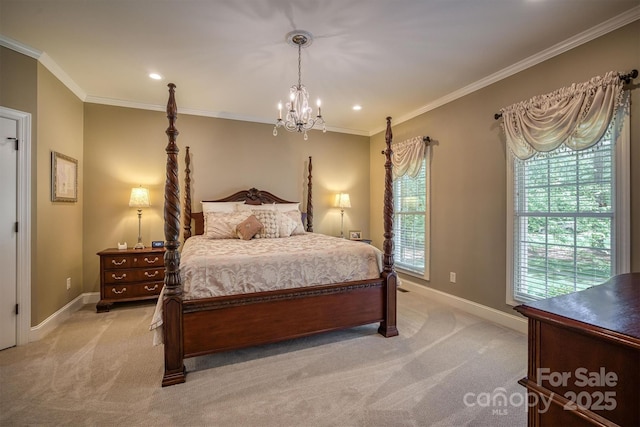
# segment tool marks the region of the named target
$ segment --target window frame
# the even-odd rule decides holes
[[[398,247],[397,239],[398,237],[394,230],[394,267],[398,272],[425,280],[430,280],[430,221],[431,217],[430,212],[430,204],[431,186],[429,162],[430,162],[430,146],[426,146],[425,155],[422,168],[425,168],[425,206],[424,217],[425,225],[424,248],[424,270],[421,274],[419,271],[407,269],[398,264],[395,254]],[[396,179],[392,184],[394,187],[394,198],[393,203],[395,208],[396,202],[396,198],[397,192],[395,191]],[[393,217],[394,229],[397,221],[398,212],[394,209],[394,213]]]
[[[615,164],[614,178],[615,182],[615,209],[613,218],[614,222],[615,247],[611,249],[615,251],[613,270],[613,275],[628,273],[630,269],[630,141],[630,126],[628,108],[625,108],[621,118],[622,124],[619,134],[614,136],[616,140],[614,148]],[[506,163],[507,175],[507,182],[506,255],[506,304],[514,306],[530,301],[515,298],[514,282],[515,262],[514,244],[515,218],[515,176],[514,172],[515,160],[513,155],[507,153]]]

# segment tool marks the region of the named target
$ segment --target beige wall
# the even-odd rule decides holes
[[[34,188],[37,208],[35,229],[37,233],[37,241],[33,263],[37,272],[36,280],[32,280],[32,324],[37,325],[83,292],[83,271],[82,256],[83,240],[82,216],[84,203],[83,196],[83,102],[79,99],[42,65],[38,63],[38,139],[35,166],[37,173]],[[51,154],[52,150],[78,160],[78,201],[74,203],[51,202]],[[66,289],[66,278],[71,278],[71,290]]]
[[[506,147],[499,123],[492,117],[500,108],[604,73],[610,70],[627,71],[640,66],[640,20],[627,26],[457,100],[393,127],[394,142],[418,135],[429,135],[434,139],[431,165],[431,280],[427,282],[412,278],[420,284],[497,309],[512,313],[512,308],[505,303],[506,286]],[[632,92],[631,130],[632,210],[632,271],[640,271],[640,168],[640,115],[637,111],[640,100],[640,92],[636,83]],[[379,154],[384,146],[384,134],[378,134],[371,138],[371,229],[377,245],[382,245],[382,218],[383,158]],[[457,284],[449,284],[449,272],[457,272]]]
[[[177,140],[180,150],[181,187],[184,185],[184,155],[186,146],[190,146],[192,157],[192,198],[194,211],[200,210],[199,200],[218,198],[252,187],[267,190],[287,200],[306,202],[306,184],[308,157],[313,157],[314,231],[327,234],[340,235],[340,211],[332,206],[334,193],[345,191],[350,193],[353,208],[345,211],[345,230],[360,229],[365,237],[369,234],[369,137],[311,131],[308,142],[303,140],[302,135],[281,130],[276,138],[272,134],[272,125],[178,114],[176,125],[180,133]],[[164,240],[162,217],[167,137],[165,133],[168,123],[165,113],[92,104],[85,104],[84,237],[85,292],[97,292],[99,288],[99,262],[96,252],[124,241],[133,246],[137,239],[138,224],[136,210],[128,207],[129,194],[132,187],[142,184],[150,189],[152,207],[142,212],[142,239],[147,245],[152,240]],[[176,91],[176,99],[180,107],[180,87]]]
[[[0,105],[32,114],[31,146],[32,152],[31,243],[31,326],[37,325],[82,293],[82,250],[83,244],[82,229],[83,111],[82,102],[45,68],[37,60],[0,46]],[[79,160],[79,202],[67,204],[52,203],[50,198],[51,180],[50,152],[54,150]],[[72,278],[72,288],[67,292],[66,277]]]

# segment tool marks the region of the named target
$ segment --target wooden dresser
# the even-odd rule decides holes
[[[583,425],[624,426],[640,426],[640,272],[615,276],[604,284],[571,294],[519,306],[514,308],[528,318],[528,375],[518,382],[527,388],[530,408],[528,418],[528,426],[579,426]]]
[[[123,250],[109,248],[97,253],[100,258],[100,300],[96,306],[97,313],[108,311],[114,302],[136,301],[157,298],[162,288],[165,274],[164,261],[164,248],[127,249]]]

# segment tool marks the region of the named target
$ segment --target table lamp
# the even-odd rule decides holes
[[[146,208],[150,206],[149,193],[148,189],[144,188],[141,186],[133,189],[132,188],[129,202],[129,206],[137,208],[139,225],[138,230],[138,239],[137,243],[134,247],[134,249],[144,249],[145,247],[142,242],[141,231],[141,222],[142,208]]]
[[[336,195],[336,201],[335,206],[341,208],[341,229],[340,238],[344,238],[343,226],[344,222],[344,209],[351,207],[350,201],[350,197],[348,193],[340,193]]]

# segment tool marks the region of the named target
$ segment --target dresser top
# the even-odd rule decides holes
[[[626,336],[640,340],[640,273],[630,273],[615,276],[603,284],[582,291],[521,305],[515,308],[519,312],[528,317],[547,318],[565,323],[577,322],[597,328],[604,329]],[[563,322],[559,317],[564,318],[568,322]]]
[[[164,253],[165,248],[154,248],[148,247],[143,249],[136,249],[130,248],[126,249],[108,248],[101,251],[96,254],[98,255],[127,255],[155,253]]]

